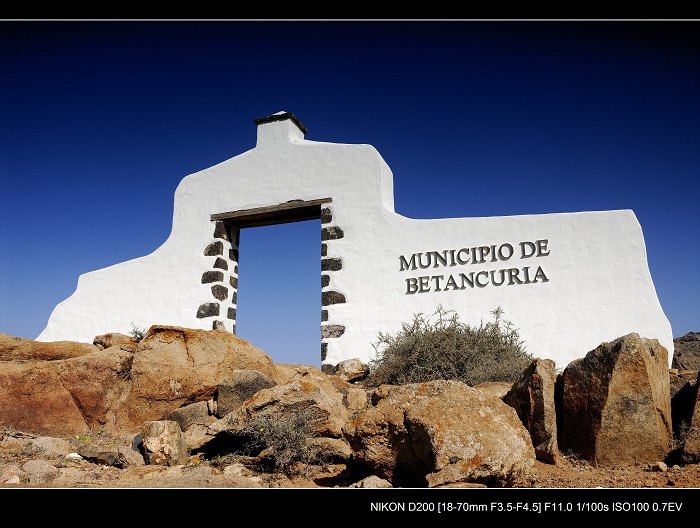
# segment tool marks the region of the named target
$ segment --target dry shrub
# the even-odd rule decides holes
[[[315,436],[311,431],[310,425],[316,416],[309,408],[299,411],[290,411],[282,414],[254,415],[247,419],[243,427],[228,432],[242,439],[243,443],[238,453],[249,456],[256,456],[274,472],[291,473],[299,464],[308,465],[322,462],[322,457],[317,447],[309,441]]]
[[[503,312],[500,307],[490,312],[495,320],[473,327],[460,321],[456,311],[445,310],[440,306],[430,318],[420,313],[415,315],[412,324],[403,323],[401,331],[394,335],[380,333],[375,347],[376,359],[370,362],[370,373],[364,384],[370,388],[385,384],[397,385],[423,382],[441,379],[461,381],[468,385],[473,386],[483,382],[514,381],[533,362],[533,357],[527,353],[517,331],[510,322],[501,319]]]

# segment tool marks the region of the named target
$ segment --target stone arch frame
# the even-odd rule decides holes
[[[342,269],[342,258],[328,258],[328,244],[344,236],[343,228],[333,224],[332,197],[327,197],[313,200],[294,199],[274,206],[246,209],[214,214],[210,218],[214,226],[213,237],[204,248],[204,255],[214,257],[212,268],[204,271],[201,278],[201,284],[212,284],[211,288],[212,294],[219,302],[207,302],[200,305],[195,316],[200,319],[212,318],[212,329],[224,328],[223,320],[217,319],[223,315],[229,320],[235,335],[236,329],[239,250],[241,229],[319,219],[321,223],[321,252],[320,257],[322,310],[320,315],[321,327],[321,363],[326,360],[327,340],[342,337],[346,327],[333,318],[329,310],[332,305],[347,302],[344,294],[334,290],[331,284],[331,276]],[[226,285],[226,276],[228,271],[228,285]]]

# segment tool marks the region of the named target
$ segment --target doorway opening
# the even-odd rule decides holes
[[[320,283],[320,220],[307,221],[242,229],[240,235],[236,324],[236,335],[264,351],[277,363],[303,364],[321,368],[320,345],[321,306]]]
[[[321,205],[332,200],[328,198],[311,201],[294,200],[276,206],[236,211],[212,215],[212,220],[220,220],[227,224],[232,234],[238,232],[236,309],[235,314],[235,333],[269,355],[276,363],[299,364],[321,367],[321,214]]]

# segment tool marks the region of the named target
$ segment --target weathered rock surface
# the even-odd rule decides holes
[[[700,393],[698,381],[700,381],[700,374],[694,385],[694,404],[692,413],[690,418],[688,431],[684,434],[683,445],[681,451],[681,458],[682,462],[687,464],[692,463],[700,463]]]
[[[672,417],[674,437],[679,438],[685,435],[691,423],[696,403],[698,386],[697,382],[699,375],[698,371],[688,371],[676,372],[674,368],[669,371]]]
[[[502,401],[514,408],[522,422],[530,434],[535,451],[538,460],[549,463],[556,464],[559,457],[559,451],[557,439],[557,430],[555,400],[555,391],[557,374],[555,363],[550,359],[535,359],[514,384]]]
[[[178,424],[173,421],[148,421],[143,424],[142,441],[144,458],[148,464],[157,465],[183,465],[187,463],[189,454],[187,447]]]
[[[188,404],[213,399],[220,382],[237,369],[253,369],[272,379],[278,375],[270,356],[229,332],[193,330],[176,327],[153,326],[145,338],[134,347],[131,343],[121,344],[102,350],[93,345],[74,343],[72,347],[62,343],[42,343],[35,346],[26,340],[6,339],[0,353],[3,357],[19,359],[0,361],[0,425],[32,433],[58,436],[79,434],[91,429],[102,428],[113,434],[137,433],[145,421],[161,420],[171,412]],[[32,360],[32,354],[41,358]],[[53,349],[44,345],[56,345]]]
[[[503,400],[514,384],[511,382],[481,382],[473,387],[480,390],[485,390],[490,392],[494,394]]]
[[[369,489],[384,488],[393,488],[392,484],[388,481],[379,477],[372,475],[361,480],[347,487],[350,488],[365,488]]]
[[[99,350],[97,347],[91,344],[68,341],[46,342],[41,342],[35,341],[0,333],[0,361],[29,361],[33,360],[38,361],[49,361],[67,359],[95,352]]]
[[[151,328],[142,342],[115,333],[96,337],[94,345],[48,349],[39,352],[24,340],[0,339],[0,357],[11,358],[0,362],[0,447],[60,460],[52,471],[46,464],[5,464],[0,467],[1,484],[59,482],[77,477],[102,479],[128,468],[145,481],[168,483],[167,476],[198,476],[197,455],[185,467],[187,448],[205,457],[223,447],[216,442],[257,416],[285,420],[300,413],[311,418],[308,443],[325,463],[314,483],[323,486],[428,486],[433,487],[528,486],[534,456],[551,464],[562,456],[557,447],[557,428],[561,450],[574,453],[602,467],[658,466],[669,452],[670,424],[684,423],[668,465],[700,463],[700,419],[697,371],[669,372],[665,348],[633,334],[602,345],[568,367],[553,388],[554,364],[537,358],[515,383],[485,383],[473,388],[456,382],[441,381],[399,387],[386,385],[371,391],[349,381],[365,369],[351,361],[331,374],[305,365],[275,365],[265,353],[229,333],[159,326]],[[67,449],[66,439],[76,442],[94,431],[121,437],[122,443],[101,450],[92,445],[73,446],[74,452],[58,455]],[[238,462],[223,469],[201,467],[201,482],[212,482],[208,471],[220,472],[222,477],[240,473],[235,485],[255,484],[250,469],[236,469]],[[152,455],[144,459],[144,423],[173,424],[146,435],[156,440]],[[269,448],[250,458],[252,466],[273,455]],[[140,468],[173,465],[166,472]],[[573,443],[589,435],[591,443]]]
[[[351,382],[360,380],[366,377],[370,371],[369,366],[365,364],[358,359],[355,358],[342,361],[336,366],[333,373],[339,376],[343,380]]]
[[[135,347],[139,341],[130,336],[118,333],[109,333],[94,337],[93,343],[98,349],[102,350],[116,346],[120,346]]]
[[[672,361],[672,368],[676,368],[680,371],[700,371],[700,332],[691,332],[681,337],[674,339],[674,355]]]
[[[223,380],[219,384],[217,392],[217,406],[216,415],[220,418],[237,409],[248,399],[262,389],[274,387],[277,383],[266,375],[254,370],[238,370],[233,372]]]
[[[215,400],[210,400],[206,402],[198,402],[178,408],[168,414],[164,419],[177,422],[180,427],[186,443],[190,448],[194,449],[198,448],[208,440],[207,433],[208,427],[216,421],[215,410]]]
[[[238,408],[210,426],[209,433],[215,435],[225,431],[236,431],[242,429],[253,416],[266,416],[281,417],[288,413],[297,413],[304,411],[313,417],[309,426],[309,434],[321,437],[342,438],[342,428],[348,419],[348,410],[343,402],[343,395],[329,378],[314,367],[306,367],[298,376],[283,384],[261,390],[247,400]]]
[[[583,357],[569,364],[562,374],[562,406],[560,446],[562,450],[570,449],[586,460],[605,466],[656,462],[663,459],[668,450],[672,432],[667,350],[655,340],[644,339],[634,333],[603,344]]]
[[[514,409],[489,392],[475,389],[457,381],[438,381],[400,386],[380,386],[372,397],[375,405],[349,422],[344,431],[356,457],[369,468],[371,472],[391,482],[394,486],[433,487],[456,482],[488,483],[497,486],[510,486],[526,482],[535,462],[535,455],[529,434],[520,421]]]
[[[52,361],[16,361],[0,362],[0,425],[34,433],[58,436],[65,434],[79,434],[89,429],[114,426],[116,407],[128,389],[125,379],[131,365],[132,354],[117,348],[99,352],[95,347],[94,352],[69,359]]]
[[[258,348],[226,331],[214,330],[209,331],[163,326],[152,326],[138,345],[130,372],[131,390],[119,408],[119,426],[121,430],[138,431],[144,422],[159,420],[175,409],[185,405],[214,398],[220,382],[236,370],[247,369],[255,370],[273,379],[277,376],[275,367],[270,357]]]

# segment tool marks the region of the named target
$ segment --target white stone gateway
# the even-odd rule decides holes
[[[458,312],[461,321],[475,325],[492,319],[490,312],[500,306],[535,357],[553,359],[560,368],[601,344],[632,332],[657,340],[673,354],[672,330],[658,300],[648,266],[642,230],[632,210],[452,219],[409,219],[394,212],[392,171],[373,146],[325,143],[304,140],[305,128],[292,113],[282,112],[257,120],[257,147],[183,179],[175,192],[173,226],[168,240],[152,254],[80,276],[76,292],[56,307],[38,341],[70,340],[92,342],[95,336],[109,332],[130,333],[133,324],[144,329],[156,324],[205,329],[220,328],[235,332],[237,303],[239,232],[248,227],[321,218],[321,364],[330,366],[354,357],[369,362],[379,333],[395,333],[417,313],[432,314],[438,306]]]

